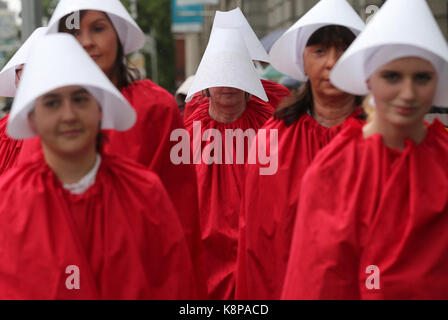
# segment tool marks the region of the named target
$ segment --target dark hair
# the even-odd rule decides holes
[[[101,154],[103,146],[105,142],[108,142],[108,139],[106,135],[102,132],[101,127],[101,123],[100,126],[100,130],[96,138],[96,151]]]
[[[327,48],[334,47],[345,50],[354,41],[356,37],[350,29],[342,26],[330,25],[321,28],[314,32],[307,42],[306,47],[319,44]],[[277,110],[274,115],[275,119],[282,119],[287,126],[291,125],[304,114],[308,112],[313,112],[314,103],[310,79],[304,84],[302,85],[294,100],[293,104]],[[356,95],[355,100],[355,105],[360,105],[362,102],[362,97]]]
[[[117,35],[118,41],[118,46],[116,58],[114,65],[109,76],[116,75],[118,80],[117,87],[120,90],[129,85],[136,80],[140,78],[140,74],[137,68],[130,66],[124,53],[123,47],[120,40],[117,32],[113,24],[108,15],[104,13],[107,18],[111,23]],[[75,29],[68,29],[66,23],[67,19],[72,15],[69,14],[60,19],[58,29],[59,32],[63,32],[73,34]],[[80,21],[87,11],[88,10],[80,10]]]

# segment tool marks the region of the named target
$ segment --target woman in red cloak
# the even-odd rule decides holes
[[[203,263],[201,257],[196,175],[193,166],[189,164],[175,164],[171,161],[170,150],[176,144],[169,139],[173,130],[185,128],[175,98],[165,90],[148,79],[137,81],[134,73],[127,66],[125,56],[143,46],[145,39],[144,34],[128,13],[119,0],[104,1],[100,0],[85,1],[77,0],[60,0],[48,25],[48,33],[67,32],[72,34],[101,69],[121,92],[137,113],[137,122],[133,128],[124,132],[110,131],[105,133],[104,152],[128,157],[155,172],[160,178],[177,211],[184,229],[198,274],[203,276],[205,272],[202,268]],[[19,163],[28,160],[40,147],[37,139],[32,142],[25,142],[18,160]],[[79,15],[79,27],[73,23],[76,19],[73,15]]]
[[[127,130],[136,122],[136,113],[126,100],[73,38],[64,34],[45,36],[33,50],[33,54],[28,60],[8,123],[8,133],[12,138],[25,139],[39,135],[43,150],[33,155],[33,159],[8,171],[0,180],[0,207],[0,299],[197,299],[196,280],[186,240],[174,208],[158,177],[143,166],[127,159],[101,152],[101,140],[100,127],[106,129]],[[42,74],[48,75],[42,80]]]
[[[272,64],[281,71],[305,83],[296,97],[291,97],[284,101],[275,114],[263,127],[268,136],[278,135],[278,171],[264,175],[259,171],[266,166],[259,163],[245,165],[245,179],[240,216],[240,240],[238,252],[238,260],[236,294],[237,299],[279,299],[284,280],[299,196],[300,183],[304,173],[318,152],[332,140],[345,124],[347,119],[356,118],[361,113],[358,107],[361,102],[358,97],[337,89],[329,83],[328,78],[331,70],[339,58],[363,27],[363,23],[356,13],[345,0],[339,1],[324,1],[320,2],[286,32],[273,47],[270,53]],[[271,149],[271,138],[256,141],[257,147],[263,146],[267,150]],[[303,57],[303,65],[296,63],[297,57]],[[292,41],[297,41],[296,45],[291,48]]]
[[[448,136],[443,125],[437,120],[430,124],[424,122],[424,117],[433,104],[448,107],[448,46],[425,0],[406,1],[397,0],[386,3],[342,57],[332,71],[331,80],[339,89],[359,94],[373,93],[370,103],[375,108],[371,120],[364,127],[355,121],[349,124],[316,158],[303,178],[299,205],[283,293],[284,299],[447,299],[448,235],[445,231],[448,225]]]
[[[241,140],[228,137],[228,133],[235,133],[239,131],[242,135],[254,136],[257,131],[272,114],[274,108],[267,102],[267,97],[251,59],[243,37],[238,29],[215,28],[211,35],[208,46],[187,97],[187,102],[198,92],[203,92],[207,99],[202,99],[200,104],[193,114],[188,118],[185,125],[190,134],[198,177],[200,215],[202,238],[206,255],[206,265],[210,275],[207,283],[209,299],[234,299],[235,280],[234,275],[236,261],[238,238],[238,222],[244,165],[248,152],[248,139],[242,138]],[[252,100],[250,95],[258,96]],[[213,140],[209,135],[213,134]]]

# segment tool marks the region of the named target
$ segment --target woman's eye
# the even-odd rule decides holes
[[[325,51],[323,49],[319,48],[319,49],[314,50],[314,53],[319,55],[324,53]]]
[[[55,108],[59,106],[59,101],[57,100],[49,100],[44,103],[44,105],[45,107],[50,108]]]
[[[95,26],[93,29],[93,31],[98,33],[103,31],[104,29],[104,27],[102,26]]]
[[[81,96],[79,97],[75,97],[74,100],[75,103],[85,103],[89,100],[87,99],[89,98]]]
[[[396,73],[385,73],[387,74],[383,74],[383,78],[390,82],[395,82],[399,80],[400,79],[400,75]]]
[[[415,76],[415,80],[419,83],[421,84],[425,84],[431,81],[433,77],[432,76],[431,74],[421,73],[423,74],[418,74]]]

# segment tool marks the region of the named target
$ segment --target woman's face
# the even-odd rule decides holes
[[[111,74],[117,58],[118,44],[119,39],[114,27],[108,17],[104,12],[92,10],[88,10],[84,12],[81,20],[79,29],[69,30],[76,38],[90,56],[108,77],[111,78]]]
[[[305,73],[308,76],[312,86],[313,94],[325,97],[334,97],[348,94],[333,86],[330,81],[330,74],[332,69],[345,50],[345,48],[341,48],[331,47],[327,48],[320,44],[306,46],[303,56]]]
[[[429,111],[433,103],[437,88],[438,78],[436,71],[431,63],[426,60],[420,58],[408,57],[394,60],[391,62],[382,66],[371,76],[367,82],[368,86],[374,97],[376,105],[376,116],[381,123],[388,123],[397,126],[403,126],[407,127],[417,125],[422,125],[425,114]]]
[[[100,124],[102,117],[102,112],[95,98],[83,88],[78,86],[70,86],[54,90],[38,98],[35,103],[35,108],[29,115],[30,124],[33,129],[40,137],[44,145],[56,153],[66,155],[77,155],[91,148],[96,148],[96,139],[100,129]]]

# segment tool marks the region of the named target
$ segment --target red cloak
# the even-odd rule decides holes
[[[361,124],[353,122],[336,137],[330,145],[319,153],[302,180],[301,195],[282,297],[288,299],[448,299],[448,194],[448,135],[443,126],[438,120],[429,127],[424,141],[418,145],[408,139],[402,152],[388,148],[383,144],[381,135],[376,134],[364,139]]]
[[[7,122],[10,116],[8,115],[0,119],[0,176],[4,174],[7,170],[16,165],[16,163],[22,144],[22,140],[15,140],[10,138],[7,134]]]
[[[9,170],[0,181],[0,193],[3,199],[0,204],[0,299],[193,299],[197,298],[195,276],[184,234],[172,204],[158,177],[147,169],[131,161],[113,156],[104,155],[94,185],[81,195],[73,195],[66,191],[44,160],[41,152],[30,162]],[[79,268],[80,289],[67,289],[67,267],[73,265]]]
[[[123,132],[112,130],[105,130],[106,139],[104,143],[104,149],[107,153],[128,157],[155,172],[160,178],[177,211],[184,229],[198,275],[204,275],[201,265],[200,233],[199,228],[196,178],[194,167],[188,164],[174,165],[170,158],[170,150],[176,143],[170,141],[171,132],[184,126],[177,104],[173,96],[166,90],[147,79],[146,80],[136,81],[120,91],[135,110],[137,114],[137,122],[130,130]],[[36,138],[25,140],[20,157],[20,163],[27,160],[37,151],[41,149],[40,140]],[[203,292],[205,296],[205,283]]]
[[[290,91],[284,86],[277,83],[266,80],[260,80],[263,86],[268,97],[270,105],[276,108],[285,97],[290,95]],[[184,119],[187,120],[195,110],[201,103],[201,100],[204,99],[201,92],[198,92],[193,98],[190,102],[186,103],[184,113]],[[252,95],[251,98],[262,102],[260,99]]]
[[[208,165],[203,162],[195,165],[198,179],[199,206],[202,240],[204,247],[206,259],[206,268],[210,274],[207,283],[209,299],[234,299],[235,280],[234,275],[236,264],[238,237],[238,224],[244,164],[235,164],[236,160],[232,164],[212,164]],[[273,110],[272,106],[251,98],[248,103],[245,111],[241,117],[233,123],[227,124],[220,123],[212,119],[209,115],[209,102],[204,100],[186,122],[186,127],[190,134],[190,137],[193,141],[193,121],[201,122],[201,137],[206,129],[217,129],[222,135],[222,154],[224,159],[225,135],[225,129],[240,129],[244,131],[251,129],[257,131],[272,114]],[[244,156],[247,160],[248,147],[247,140],[244,146]],[[210,143],[211,142],[201,142],[201,150]],[[237,155],[236,147],[233,143],[233,154]]]
[[[278,171],[272,175],[260,175],[260,168],[265,166],[258,163],[246,165],[244,190],[240,218],[240,240],[238,252],[238,260],[236,294],[236,299],[264,299],[268,300],[280,298],[286,269],[299,195],[300,182],[306,170],[317,153],[332,140],[343,127],[345,123],[331,128],[324,127],[306,113],[288,128],[282,120],[271,119],[262,127],[269,132],[276,129],[278,133]],[[265,141],[257,141],[258,144],[266,144],[266,150],[270,150],[270,138]],[[361,113],[357,109],[349,118],[357,117]]]

